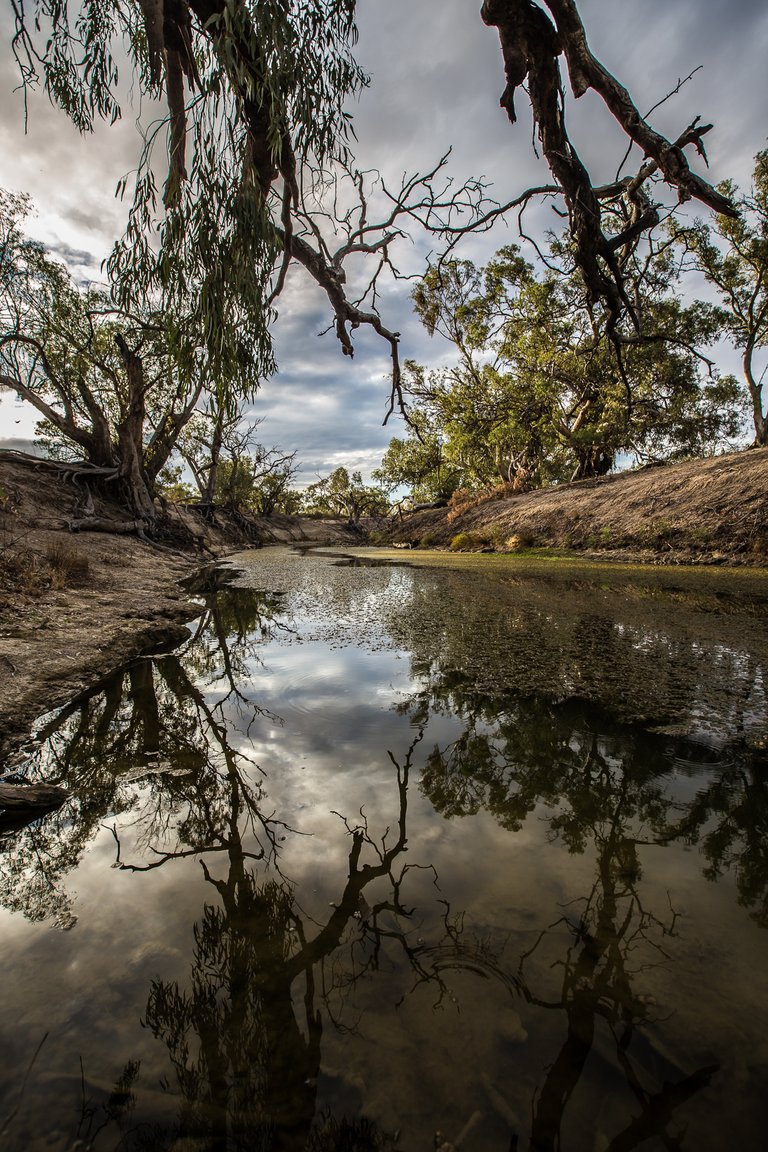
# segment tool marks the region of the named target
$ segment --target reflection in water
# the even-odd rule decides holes
[[[286,557],[271,578],[281,594],[231,588],[212,599],[184,651],[139,662],[41,724],[30,770],[72,790],[68,806],[5,838],[0,849],[0,901],[14,914],[12,964],[34,954],[45,977],[22,1001],[20,1036],[2,1062],[8,1090],[0,1105],[3,1147],[191,1152],[237,1149],[547,1149],[720,1148],[727,1136],[742,1148],[760,1147],[763,1100],[756,1079],[768,1061],[757,1040],[745,1057],[738,1050],[763,1027],[764,937],[752,935],[768,916],[767,773],[752,733],[762,698],[755,653],[730,642],[692,652],[681,632],[650,631],[632,612],[621,621],[566,604],[473,586],[471,599],[455,576],[341,569]],[[660,684],[644,685],[651,660],[663,684],[679,662],[680,682],[656,713],[650,709]],[[355,620],[362,620],[369,656],[344,647]],[[74,927],[48,956],[45,926]],[[665,732],[628,722],[639,711],[667,724]],[[333,674],[344,688],[334,701],[316,689]],[[715,897],[728,926],[712,922],[707,903]],[[84,979],[90,989],[80,1008],[68,1004]],[[65,1005],[48,989],[59,973]],[[305,690],[301,709],[293,705],[296,678]],[[730,884],[748,917],[727,902]],[[735,970],[731,987],[716,964]]]

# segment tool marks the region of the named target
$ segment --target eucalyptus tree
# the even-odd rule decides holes
[[[742,367],[755,430],[755,446],[768,446],[768,413],[764,396],[764,381],[768,365],[765,361],[765,350],[768,345],[768,150],[756,156],[752,190],[744,195],[733,182],[722,183],[721,190],[737,205],[739,216],[717,215],[711,223],[699,221],[689,228],[677,231],[677,238],[687,249],[690,265],[704,276],[716,288],[720,301],[719,317],[724,330],[742,354]],[[764,361],[761,368],[758,358],[762,352]]]
[[[351,526],[357,526],[362,516],[385,514],[388,510],[389,506],[386,494],[383,489],[375,485],[364,485],[360,471],[349,472],[345,467],[339,467],[326,477],[319,480],[305,489],[302,502],[303,510],[308,514],[319,514],[347,518]]]
[[[446,459],[446,439],[444,431],[435,417],[424,408],[412,406],[409,411],[409,419],[405,439],[394,437],[385,452],[380,465],[372,474],[372,478],[390,491],[403,487],[407,488],[415,502],[442,503],[449,499],[461,479],[461,469]],[[415,370],[411,361],[405,364],[407,372]]]
[[[54,455],[85,460],[89,479],[116,482],[123,502],[142,531],[156,519],[153,501],[158,475],[167,463],[180,435],[207,389],[217,390],[209,358],[186,312],[138,300],[134,310],[118,310],[104,291],[75,286],[64,267],[49,257],[40,245],[25,237],[21,225],[28,206],[27,199],[0,191],[0,387],[12,389],[33,406],[42,417],[41,437]]]
[[[710,311],[695,305],[684,307],[673,293],[672,266],[667,250],[649,251],[631,274],[635,315],[641,325],[639,334],[628,318],[617,323],[608,306],[586,305],[582,280],[567,268],[568,250],[555,243],[552,254],[566,258],[566,266],[539,276],[514,245],[501,249],[483,270],[461,260],[433,266],[412,293],[416,310],[429,334],[438,333],[453,344],[458,358],[449,368],[429,373],[410,364],[404,389],[424,418],[443,432],[445,457],[463,472],[464,483],[472,487],[503,482],[522,488],[553,480],[587,478],[608,471],[620,451],[645,460],[710,450],[738,429],[735,381],[719,377],[699,349],[714,338],[716,328]],[[630,265],[624,281],[630,286]],[[613,355],[618,342],[622,356]]]
[[[370,185],[351,163],[348,103],[367,81],[353,57],[355,0],[243,0],[80,0],[71,6],[61,0],[12,1],[15,18],[13,48],[26,88],[42,79],[50,97],[82,131],[121,115],[121,93],[131,86],[143,99],[164,100],[167,110],[143,139],[127,233],[113,252],[109,265],[118,304],[125,309],[156,287],[171,307],[192,289],[194,317],[218,376],[227,380],[244,355],[236,334],[247,330],[255,377],[261,377],[274,367],[269,326],[291,262],[299,263],[324,291],[332,310],[332,326],[345,354],[352,355],[354,330],[368,324],[388,342],[392,359],[392,401],[399,400],[398,334],[385,327],[376,309],[375,283],[406,220],[417,220],[452,242],[468,228],[484,228],[539,194],[561,198],[589,303],[604,300],[612,318],[637,317],[623,278],[626,260],[640,237],[659,220],[656,187],[670,187],[681,201],[694,198],[728,215],[730,201],[690,169],[683,149],[691,146],[703,155],[703,139],[710,126],[694,121],[674,140],[665,139],[639,112],[627,89],[592,54],[575,0],[484,0],[481,19],[498,30],[506,83],[500,102],[514,124],[516,91],[526,84],[536,131],[554,182],[520,191],[504,203],[492,202],[479,179],[457,190],[439,182],[440,164],[424,176],[405,179],[397,192],[382,188],[385,209],[377,221],[368,210]],[[592,90],[644,158],[635,174],[595,186],[566,130],[566,74],[574,99]],[[347,289],[345,263],[360,253],[375,257],[374,273],[357,299]],[[165,140],[168,174],[161,194],[155,148],[158,140]],[[127,54],[128,86],[118,77],[117,45]],[[623,224],[617,229],[607,226],[618,210]],[[335,223],[327,205],[341,205]]]
[[[206,508],[218,503],[235,512],[249,511],[258,515],[270,515],[275,512],[300,467],[295,450],[285,451],[277,446],[266,446],[256,440],[256,432],[264,420],[260,419],[244,424],[237,409],[228,417],[225,410],[214,406],[212,410],[196,412],[179,439],[178,450],[191,471],[199,491],[199,499]]]

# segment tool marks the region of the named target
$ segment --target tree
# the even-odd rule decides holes
[[[401,487],[408,488],[415,502],[438,503],[448,500],[459,482],[460,471],[445,460],[445,437],[437,424],[424,409],[414,409],[410,412],[406,438],[402,440],[398,438],[392,438],[379,467],[371,476],[390,492]],[[406,370],[411,370],[410,362],[406,362]]]
[[[339,467],[328,476],[309,486],[304,492],[303,507],[307,514],[322,514],[348,518],[350,526],[356,527],[363,515],[386,514],[389,506],[385,492],[381,488],[363,485],[361,472],[349,473],[345,467]]]
[[[711,225],[700,220],[690,228],[678,231],[677,238],[685,247],[690,257],[690,266],[702,274],[717,289],[721,303],[719,317],[723,328],[741,352],[743,372],[752,413],[756,446],[768,446],[768,414],[763,397],[763,383],[768,365],[758,368],[756,357],[768,344],[768,150],[756,156],[752,190],[748,195],[740,195],[738,187],[731,181],[724,182],[719,188],[738,206],[739,216],[717,215]]]
[[[445,371],[428,374],[411,364],[405,387],[423,418],[441,430],[446,442],[445,455],[463,474],[463,483],[476,487],[502,482],[521,488],[550,481],[599,475],[609,470],[620,451],[645,459],[710,450],[726,436],[735,434],[738,422],[734,381],[718,377],[697,348],[713,339],[716,329],[709,310],[696,305],[686,308],[672,292],[674,269],[667,250],[650,247],[636,268],[626,265],[626,283],[633,283],[634,309],[639,331],[627,320],[617,324],[608,306],[587,304],[581,279],[573,274],[568,245],[554,242],[551,255],[565,264],[538,277],[514,245],[501,249],[484,270],[467,261],[454,261],[432,268],[413,291],[415,307],[430,335],[437,332],[454,345],[459,360]]]
[[[180,504],[193,503],[197,498],[197,494],[192,486],[183,479],[184,469],[182,465],[168,465],[159,473],[157,487],[160,497],[173,503]]]
[[[350,166],[348,101],[367,81],[353,58],[355,0],[286,0],[281,4],[211,0],[106,0],[96,5],[82,0],[73,22],[61,0],[38,0],[33,20],[23,5],[13,4],[16,26],[12,44],[25,88],[43,79],[50,98],[85,132],[99,119],[114,120],[121,114],[113,42],[124,47],[139,97],[166,98],[168,118],[146,135],[137,167],[134,197],[126,235],[114,250],[109,266],[118,305],[131,309],[153,286],[162,292],[163,304],[178,307],[179,297],[192,292],[195,324],[206,344],[216,374],[225,381],[238,365],[238,332],[252,332],[258,378],[273,367],[269,325],[291,261],[300,264],[325,292],[332,310],[333,326],[345,354],[353,354],[352,332],[368,324],[388,342],[392,358],[392,403],[399,399],[398,335],[384,326],[375,307],[375,283],[406,218],[419,221],[451,243],[468,229],[487,228],[499,217],[540,195],[561,196],[589,303],[604,300],[611,317],[636,316],[623,279],[627,253],[660,216],[649,190],[652,181],[669,186],[681,201],[694,198],[725,214],[733,212],[729,200],[690,170],[683,149],[692,145],[703,156],[702,139],[710,128],[695,121],[672,142],[658,133],[639,113],[628,91],[591,53],[575,0],[484,0],[481,19],[498,30],[506,80],[501,102],[514,124],[516,90],[526,83],[537,133],[554,183],[525,190],[502,205],[490,200],[477,179],[455,192],[433,182],[441,164],[423,177],[407,178],[395,194],[383,189],[387,209],[376,223],[369,213],[365,178]],[[595,187],[567,132],[562,58],[575,99],[592,90],[644,156],[636,174]],[[346,289],[346,259],[361,252],[374,257],[379,266],[357,300]],[[340,180],[350,182],[359,200],[355,211],[342,210],[334,226],[326,206],[333,204]],[[166,126],[168,172],[161,203],[156,186],[154,148]],[[620,205],[624,224],[616,233],[605,226]]]
[[[20,225],[28,209],[27,199],[0,191],[0,385],[14,390],[41,414],[43,440],[70,460],[75,453],[89,465],[88,476],[114,483],[140,530],[151,527],[155,520],[154,497],[158,475],[168,462],[178,440],[206,389],[216,385],[205,348],[200,343],[188,313],[155,307],[149,298],[133,311],[118,311],[103,290],[75,287],[64,267],[50,258],[40,245],[26,238]]]
[[[276,511],[299,468],[295,451],[285,452],[277,446],[267,447],[255,441],[255,433],[263,421],[258,420],[242,425],[238,411],[229,416],[219,407],[208,411],[195,413],[179,442],[179,451],[192,471],[204,506],[219,504],[235,512],[249,511],[257,515],[270,516]]]

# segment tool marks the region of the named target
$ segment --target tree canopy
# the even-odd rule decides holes
[[[0,386],[13,389],[33,406],[43,418],[42,436],[55,455],[78,456],[89,464],[88,476],[117,481],[126,507],[146,526],[154,520],[153,499],[156,479],[173,452],[179,437],[206,391],[218,391],[209,357],[188,314],[154,304],[149,300],[138,301],[135,310],[118,309],[103,290],[75,286],[65,268],[23,234],[22,225],[28,206],[27,199],[0,191]],[[248,386],[248,375],[239,383],[244,393]]]
[[[631,275],[636,313],[650,339],[637,338],[628,319],[614,330],[623,347],[620,363],[603,333],[615,323],[608,306],[587,308],[581,277],[560,268],[539,276],[514,245],[501,249],[483,270],[459,260],[431,269],[412,292],[416,310],[430,334],[438,333],[453,344],[458,358],[446,369],[431,372],[409,363],[404,391],[415,407],[410,439],[392,443],[383,463],[384,473],[413,486],[418,499],[459,483],[470,488],[504,482],[520,489],[550,481],[599,475],[609,470],[620,452],[645,461],[710,451],[738,432],[737,386],[731,377],[718,377],[699,349],[717,335],[717,323],[710,310],[696,304],[685,307],[673,292],[675,268],[667,246],[649,253]],[[553,256],[570,257],[561,244],[553,245]]]
[[[212,356],[226,367],[238,362],[232,334],[244,326],[252,333],[255,361],[263,373],[272,367],[269,321],[290,260],[298,261],[326,292],[343,352],[352,354],[352,330],[370,324],[391,343],[395,394],[398,386],[397,335],[384,327],[376,312],[346,298],[344,260],[353,252],[374,254],[386,261],[401,218],[419,219],[450,241],[467,228],[482,228],[537,194],[557,195],[564,201],[574,253],[590,301],[604,299],[613,317],[635,312],[624,284],[624,265],[639,237],[660,218],[652,184],[661,181],[682,201],[693,198],[727,215],[733,211],[728,198],[690,170],[684,150],[691,145],[703,156],[703,138],[710,128],[695,121],[670,142],[639,113],[627,89],[592,54],[575,0],[484,0],[481,19],[498,30],[506,85],[500,101],[514,125],[516,90],[526,84],[537,133],[554,182],[518,192],[505,204],[490,201],[481,182],[452,194],[432,181],[408,180],[389,197],[390,211],[378,223],[366,217],[364,179],[351,168],[349,99],[367,83],[352,54],[356,37],[355,0],[286,0],[282,3],[220,0],[79,0],[73,20],[62,0],[38,0],[33,19],[22,3],[14,3],[16,26],[13,46],[25,86],[42,80],[50,98],[85,132],[99,119],[115,120],[121,114],[125,75],[118,74],[118,42],[126,45],[128,78],[140,95],[165,102],[167,112],[147,135],[139,157],[129,226],[111,259],[110,270],[119,302],[132,305],[137,294],[159,285],[168,301],[194,287],[196,315]],[[574,99],[592,90],[645,158],[637,173],[595,188],[565,126],[566,77]],[[363,211],[353,220],[342,212],[342,244],[330,246],[323,192],[347,171]],[[162,198],[155,181],[157,141],[165,142],[167,173]]]

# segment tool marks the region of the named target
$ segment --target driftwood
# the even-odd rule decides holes
[[[62,787],[42,783],[23,785],[0,783],[0,808],[14,812],[39,811],[49,810],[61,806],[70,794]]]

